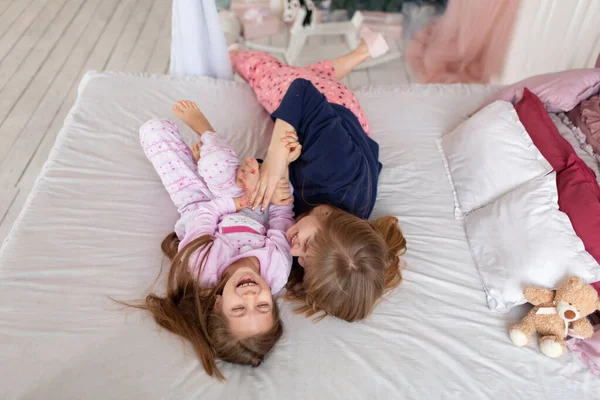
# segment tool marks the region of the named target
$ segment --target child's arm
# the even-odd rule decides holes
[[[266,246],[270,247],[268,263],[267,261],[266,265],[261,264],[261,273],[266,280],[270,284],[272,294],[275,295],[281,291],[286,286],[291,270],[293,260],[288,247],[287,251],[268,240]]]
[[[180,248],[181,248],[191,241],[203,235],[214,235],[216,231],[219,220],[223,215],[232,214],[247,206],[248,201],[243,197],[238,198],[218,198],[210,201],[198,203],[198,210],[194,212],[193,218],[185,227],[185,235],[181,241]]]
[[[286,178],[282,178],[278,184],[276,188],[271,201],[271,205],[284,206],[290,205],[293,201],[293,197],[292,193],[291,186]]]
[[[271,205],[285,206],[289,205],[293,203],[293,188],[289,180],[289,167],[285,172],[284,176],[280,179],[273,194],[271,201]]]
[[[269,218],[267,230],[265,247],[269,256],[261,261],[261,273],[265,278],[271,287],[272,294],[276,294],[284,288],[286,284],[291,270],[292,262],[292,257],[290,253],[290,245],[286,237],[286,230],[294,224],[292,204],[281,206],[271,204],[269,207]]]
[[[266,157],[262,165],[259,182],[251,200],[253,204],[252,209],[259,207],[262,210],[268,207],[280,177],[284,177],[290,163],[295,160],[300,156],[302,147],[298,141],[296,131],[294,127],[283,120],[277,119],[274,128],[271,140]]]
[[[264,276],[268,276],[273,294],[277,293],[285,287],[291,270],[292,262],[292,257],[290,253],[290,245],[286,236],[286,232],[295,222],[293,216],[293,202],[287,205],[269,205],[269,228],[267,231],[267,246],[271,247],[270,256],[270,261],[266,267],[261,266]],[[290,184],[290,191],[294,192]]]
[[[285,232],[295,223],[293,209],[293,188],[289,181],[282,178],[275,193],[284,196],[288,196],[287,200],[280,202],[279,205],[271,203],[269,206],[269,225],[268,232],[272,230],[282,232],[285,238]]]

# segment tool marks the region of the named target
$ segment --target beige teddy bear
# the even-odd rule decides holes
[[[592,326],[586,317],[595,311],[600,309],[600,301],[595,288],[576,277],[571,277],[555,291],[531,286],[524,289],[524,297],[535,306],[523,319],[519,324],[513,326],[509,332],[510,338],[515,345],[524,346],[528,344],[534,332],[540,333],[540,348],[543,354],[553,358],[561,356],[566,348],[565,338],[569,335],[584,338],[592,337],[593,331]]]

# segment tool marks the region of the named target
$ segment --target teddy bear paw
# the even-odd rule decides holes
[[[526,335],[524,333],[517,329],[511,329],[509,332],[509,336],[514,345],[521,347],[524,346],[528,343],[528,339]]]
[[[554,358],[558,358],[563,354],[564,350],[562,345],[553,339],[542,339],[540,343],[540,348],[542,353],[549,357]]]

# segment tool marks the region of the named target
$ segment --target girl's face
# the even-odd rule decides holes
[[[273,326],[273,297],[269,286],[259,273],[259,263],[255,256],[238,260],[229,266],[226,271],[229,277],[221,295],[217,296],[215,305],[226,317],[229,322],[229,326],[233,335],[240,339],[256,335],[267,331]]]
[[[299,217],[297,223],[288,229],[286,233],[286,236],[291,246],[291,255],[298,258],[299,264],[304,267],[305,263],[307,250],[311,240],[320,228],[323,222],[331,213],[331,207],[323,205],[320,205],[311,210],[310,212]]]

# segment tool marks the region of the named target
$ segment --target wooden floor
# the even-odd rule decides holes
[[[75,101],[78,82],[87,70],[105,70],[167,74],[169,66],[171,21],[171,0],[0,0],[0,244],[7,236],[25,201],[36,178],[48,155],[65,118]],[[352,89],[369,84],[393,83],[399,84],[411,81],[402,59],[369,69],[353,72],[345,81]],[[331,37],[326,42],[319,38],[311,40],[302,57],[302,64],[342,54],[346,49],[341,37]],[[284,34],[263,39],[267,44],[283,45],[288,38]],[[401,45],[393,42],[394,47]]]

